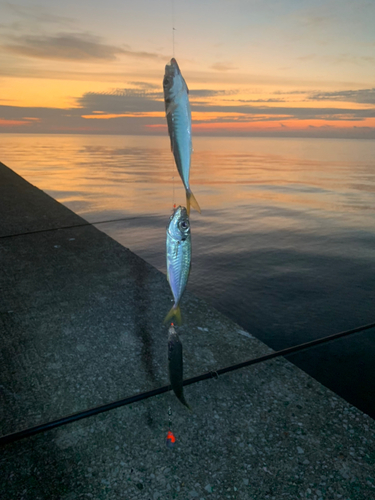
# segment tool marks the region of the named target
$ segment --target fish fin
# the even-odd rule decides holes
[[[193,194],[190,190],[187,190],[186,192],[187,210],[188,217],[190,214],[190,205],[196,210],[200,213],[201,213],[201,210],[197,201]]]
[[[177,104],[175,102],[171,102],[166,109],[166,116],[171,113],[177,108]]]
[[[190,406],[187,402],[183,394],[182,395],[180,398],[178,398],[182,404],[186,407],[192,412],[192,408]]]
[[[192,409],[188,403],[185,398],[184,392],[178,393],[176,391],[172,385],[172,389],[175,395],[180,402],[187,408],[192,412],[193,411]]]
[[[178,323],[176,324],[180,325],[182,324],[180,307],[179,306],[175,307],[175,305],[174,305],[166,316],[163,322],[163,323],[167,323],[168,322],[173,318],[175,318],[175,323]]]

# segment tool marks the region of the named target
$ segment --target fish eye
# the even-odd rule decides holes
[[[179,225],[181,230],[184,231],[188,230],[189,229],[189,225],[188,221],[182,220],[184,221],[181,221]]]
[[[163,81],[163,86],[168,86],[170,83],[170,78],[166,77],[165,77]]]

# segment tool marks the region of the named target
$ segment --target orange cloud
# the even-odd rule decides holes
[[[20,120],[18,120],[0,119],[0,127],[9,127],[26,126],[32,124],[28,121]]]
[[[136,113],[132,112],[132,113],[109,114],[101,112],[94,112],[97,114],[89,115],[81,115],[82,118],[89,119],[111,119],[125,117],[157,117],[157,118],[166,116],[164,112],[156,112]]]

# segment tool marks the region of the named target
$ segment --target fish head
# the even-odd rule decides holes
[[[165,96],[176,96],[182,90],[186,87],[187,88],[185,81],[182,76],[176,59],[172,58],[169,63],[165,67],[165,72],[163,81],[163,85]]]
[[[168,225],[167,230],[172,237],[176,240],[181,241],[185,241],[190,234],[190,224],[188,215],[185,207],[179,206],[174,212],[171,217]]]

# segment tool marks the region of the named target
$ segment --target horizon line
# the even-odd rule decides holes
[[[200,133],[194,134],[195,138],[199,137],[210,138],[276,138],[284,139],[295,138],[302,139],[327,139],[350,140],[374,140],[375,136],[360,137],[351,135],[343,136],[328,134],[321,134],[313,135],[300,133],[300,134],[291,132],[277,133],[273,132],[265,133],[263,131],[260,133],[254,133],[230,134],[226,133],[218,134]],[[38,131],[30,131],[26,132],[22,131],[0,131],[0,135],[60,135],[95,136],[99,135],[104,136],[132,136],[163,137],[170,138],[162,133],[152,132],[154,133],[135,133],[131,134],[127,133],[114,133],[99,131],[101,132],[91,131],[93,132],[59,131],[42,132]]]

